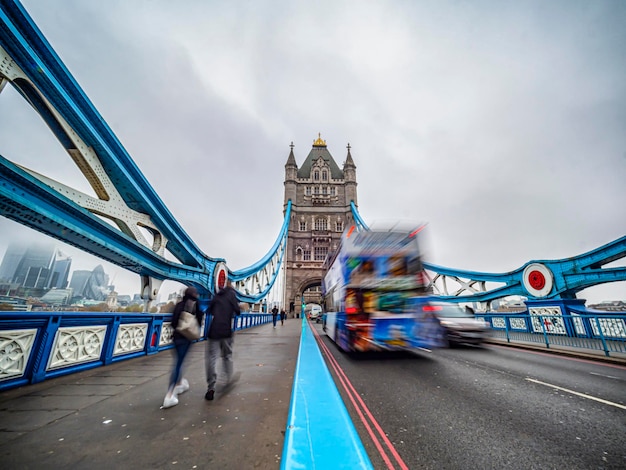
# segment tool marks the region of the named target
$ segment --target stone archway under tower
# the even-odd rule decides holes
[[[303,313],[302,308],[304,304],[314,303],[322,305],[322,296],[321,285],[322,281],[321,277],[317,276],[308,278],[299,283],[297,287],[294,303],[294,313],[296,317],[301,317]]]

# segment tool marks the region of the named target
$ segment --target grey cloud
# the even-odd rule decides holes
[[[626,96],[624,51],[626,47],[625,4],[610,1],[584,2],[322,2],[314,9],[287,2],[224,3],[188,1],[173,5],[169,2],[73,1],[59,11],[42,2],[27,0],[23,3],[156,190],[185,229],[210,256],[225,257],[234,270],[258,261],[272,245],[282,221],[284,164],[293,140],[298,163],[302,163],[319,131],[339,165],[344,161],[348,141],[357,167],[360,212],[366,221],[395,217],[429,222],[435,263],[470,270],[500,272],[511,270],[530,260],[574,256],[626,234],[623,176],[626,172]],[[70,162],[39,126],[28,135],[28,146],[19,130],[29,128],[25,107],[13,114],[0,113],[0,152],[61,177]],[[193,199],[181,197],[180,185],[189,176],[194,178]],[[0,109],[12,109],[16,98],[5,92],[0,97]],[[603,292],[626,299],[625,282]],[[6,233],[19,233],[9,224]],[[44,153],[50,160],[37,161]]]

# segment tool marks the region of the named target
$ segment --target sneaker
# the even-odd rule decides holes
[[[212,389],[211,389],[206,392],[205,397],[206,400],[212,400],[214,399],[214,395],[215,391]]]
[[[189,384],[187,380],[188,379],[183,378],[179,386],[178,384],[175,388],[175,393],[176,395],[181,394],[189,390]]]
[[[163,402],[162,408],[166,409],[175,406],[179,403],[178,399],[175,394],[171,394],[173,395],[166,395],[166,396]]]

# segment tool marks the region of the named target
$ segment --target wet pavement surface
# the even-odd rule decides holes
[[[301,319],[287,319],[284,326],[268,324],[236,332],[234,349],[235,371],[241,374],[237,383],[225,394],[218,378],[214,401],[205,400],[205,342],[194,343],[186,359],[185,374],[191,390],[179,395],[179,405],[161,410],[175,356],[172,350],[128,360],[0,393],[0,460],[3,468],[21,469],[74,468],[163,468],[278,469],[280,465],[301,331]]]

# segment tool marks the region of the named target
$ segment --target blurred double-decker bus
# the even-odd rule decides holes
[[[424,225],[410,230],[379,230],[357,231],[353,225],[343,233],[339,248],[325,260],[322,288],[324,313],[323,318],[323,330],[343,351],[354,352],[397,350],[429,350],[443,345],[443,331],[428,302],[429,284],[423,267],[420,237]]]

